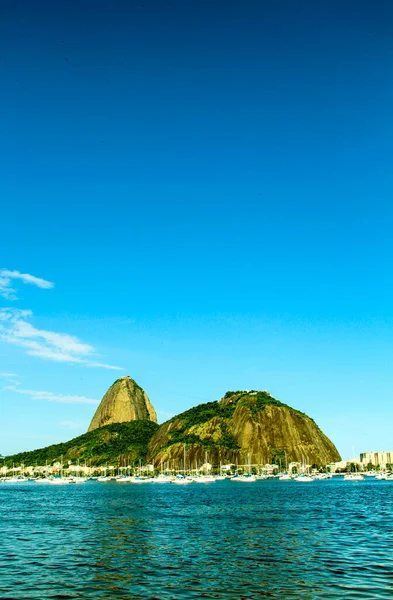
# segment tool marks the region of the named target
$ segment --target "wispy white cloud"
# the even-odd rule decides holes
[[[12,378],[17,376],[16,374],[12,373],[4,372],[0,372],[0,377],[5,378]]]
[[[34,327],[27,319],[32,318],[32,312],[27,310],[22,310],[11,308],[0,309],[0,339],[6,342],[23,348],[27,354],[33,356],[52,361],[61,362],[82,364],[89,367],[95,367],[116,370],[123,370],[122,368],[93,360],[95,353],[94,348],[90,345],[81,341],[77,337],[67,334],[59,333]]]
[[[4,389],[31,397],[33,399],[38,400],[42,400],[51,402],[71,404],[91,404],[96,405],[99,403],[98,400],[85,397],[86,396],[70,395],[56,394],[52,392],[44,391],[40,391],[18,388],[15,386],[6,386]]]
[[[12,280],[19,280],[27,284],[31,284],[43,289],[50,289],[54,287],[54,283],[27,273],[22,273],[16,270],[12,271],[4,269],[0,271],[0,295],[5,298],[11,300],[17,300],[16,290],[12,285]]]

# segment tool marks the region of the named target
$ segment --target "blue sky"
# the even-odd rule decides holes
[[[73,437],[85,431],[98,401],[116,377],[129,373],[148,392],[161,420],[200,402],[220,398],[229,389],[267,389],[277,398],[309,414],[333,440],[344,457],[367,450],[392,449],[393,385],[392,189],[393,9],[391,2],[150,2],[92,3],[4,2],[1,9],[0,40],[2,79],[0,122],[1,197],[0,246],[0,373],[1,453],[35,448]],[[20,279],[19,272],[39,279]]]

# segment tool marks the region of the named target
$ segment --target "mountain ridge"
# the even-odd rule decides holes
[[[335,446],[312,419],[300,411],[276,399],[268,391],[229,391],[219,400],[197,405],[173,417],[161,425],[152,420],[156,413],[145,392],[128,376],[117,379],[104,396],[92,420],[88,432],[70,441],[6,457],[4,464],[10,465],[13,461],[28,464],[57,460],[62,456],[65,461],[88,460],[97,465],[110,461],[114,464],[120,464],[126,454],[129,460],[145,460],[152,463],[157,467],[164,463],[172,468],[181,468],[185,447],[189,465],[200,465],[208,455],[210,463],[217,465],[221,463],[258,464],[288,464],[292,462],[306,462],[320,465],[340,460],[340,456]],[[122,423],[115,419],[123,419]]]

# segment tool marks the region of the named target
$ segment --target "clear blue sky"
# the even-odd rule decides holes
[[[98,401],[116,377],[129,373],[148,393],[162,420],[199,402],[221,398],[227,389],[267,389],[277,398],[309,414],[333,440],[344,457],[367,450],[393,449],[393,373],[392,200],[393,4],[389,1],[281,1],[195,2],[143,0],[139,2],[2,2],[0,23],[1,107],[0,163],[1,167],[0,304],[0,453],[36,448],[84,433]],[[21,279],[17,272],[41,279]]]

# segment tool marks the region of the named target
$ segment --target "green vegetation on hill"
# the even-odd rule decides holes
[[[227,419],[232,417],[237,406],[246,406],[254,412],[262,411],[266,406],[271,405],[285,407],[294,410],[289,406],[274,398],[267,392],[263,391],[262,392],[250,391],[252,392],[239,391],[233,392],[229,391],[225,395],[223,400],[219,401],[214,401],[198,405],[178,415],[171,418],[167,423],[176,422],[180,420],[182,424],[181,430],[186,430],[193,426],[205,423],[215,417]]]
[[[183,459],[183,444],[187,449],[187,457],[189,461],[197,463],[204,459],[205,451],[209,453],[209,461],[217,464],[223,460],[234,461],[250,460],[258,464],[271,463],[284,464],[288,461],[301,461],[308,457],[314,462],[325,463],[329,460],[339,460],[339,455],[333,444],[321,431],[312,419],[303,413],[272,397],[268,391],[237,391],[227,391],[222,400],[199,405],[171,418],[158,429],[151,440],[147,460],[158,464],[163,461],[173,461],[179,465]]]
[[[171,418],[169,422],[173,422],[179,420],[181,421],[183,425],[182,429],[187,429],[191,427],[208,421],[215,417],[228,418],[232,417],[236,407],[236,404],[222,404],[218,401],[213,401],[203,404],[201,404],[186,411],[176,416]]]
[[[235,391],[237,392],[227,391],[224,397],[224,401],[229,399],[235,402],[239,406],[244,406],[250,409],[252,415],[255,419],[256,414],[264,410],[268,406],[274,406],[287,408],[291,412],[307,418],[314,422],[313,419],[304,413],[276,399],[267,391],[260,391],[253,390],[249,391]]]
[[[51,464],[59,461],[63,456],[63,463],[79,461],[94,465],[102,465],[108,463],[115,465],[127,460],[130,465],[140,460],[144,461],[146,457],[150,440],[158,428],[157,424],[148,420],[142,420],[123,423],[110,424],[77,437],[69,441],[28,452],[19,453],[5,458],[4,464],[9,467],[16,466],[22,464],[29,466]]]
[[[208,452],[214,447],[234,451],[239,450],[239,445],[228,429],[229,423],[238,405],[249,408],[253,417],[269,405],[289,407],[271,396],[268,392],[244,391],[228,391],[222,400],[205,403],[192,408],[170,419],[165,425],[173,423],[173,427],[169,430],[167,443],[160,450],[172,445],[181,443],[189,447],[198,445]],[[209,436],[209,423],[215,418],[215,423]]]

